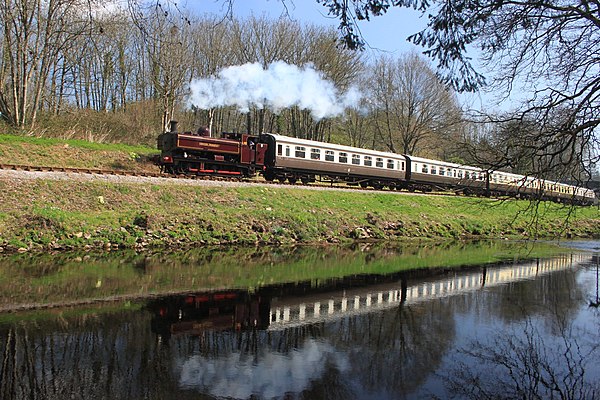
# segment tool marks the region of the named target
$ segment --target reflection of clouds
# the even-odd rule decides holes
[[[280,397],[288,393],[298,393],[309,388],[310,382],[323,376],[326,366],[330,361],[338,370],[347,370],[349,362],[346,356],[337,352],[330,344],[319,342],[312,339],[307,339],[302,347],[287,354],[280,353],[269,350],[254,357],[235,352],[219,358],[213,359],[197,355],[188,357],[179,367],[181,371],[179,383],[183,388],[200,390],[209,393],[214,396],[241,399],[247,398],[254,394],[264,398],[271,398]]]

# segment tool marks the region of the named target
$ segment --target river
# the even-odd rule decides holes
[[[137,254],[133,252],[36,255],[14,255],[0,259],[0,354],[0,398],[5,399],[363,399],[560,397],[578,399],[598,397],[600,325],[598,289],[599,242],[571,242],[560,248],[528,243],[482,242],[475,243],[390,245],[359,244],[347,247],[257,248],[200,249]]]

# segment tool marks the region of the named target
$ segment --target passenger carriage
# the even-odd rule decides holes
[[[395,153],[383,152],[289,137],[273,134],[262,134],[260,140],[266,142],[269,148],[265,162],[267,169],[264,174],[266,180],[274,180],[294,182],[300,180],[305,183],[312,182],[318,179],[325,181],[341,181],[366,187],[371,186],[378,188],[385,186],[398,189],[405,182],[406,160],[404,156]]]

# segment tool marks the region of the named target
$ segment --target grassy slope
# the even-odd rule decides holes
[[[151,156],[158,153],[157,149],[141,146],[133,146],[118,144],[102,144],[79,140],[63,140],[48,138],[25,137],[12,135],[0,135],[0,163],[37,166],[110,169],[123,170],[131,170],[143,172],[148,171],[156,171],[156,167],[144,161]]]
[[[529,202],[517,201],[498,202],[493,200],[447,196],[398,195],[393,193],[312,191],[295,188],[278,189],[271,187],[227,188],[181,186],[174,183],[163,185],[38,180],[34,181],[6,181],[0,181],[0,245],[5,251],[20,248],[55,248],[118,245],[125,247],[203,243],[307,243],[365,239],[496,237],[567,236],[597,237],[600,233],[600,220],[596,208],[566,208],[553,204],[542,204],[538,210],[531,210]],[[100,168],[129,168],[150,169],[156,168],[140,161],[137,155],[147,156],[153,153],[154,149],[115,145],[106,146],[77,141],[66,142],[56,140],[8,137],[0,135],[0,158],[4,163],[82,166]]]

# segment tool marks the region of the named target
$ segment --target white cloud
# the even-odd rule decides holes
[[[360,101],[360,92],[354,88],[345,93],[340,93],[332,82],[324,78],[322,73],[309,64],[301,67],[288,64],[282,61],[271,63],[266,70],[259,63],[252,63],[224,68],[214,77],[193,80],[190,86],[190,93],[189,104],[202,109],[207,109],[223,106],[236,106],[240,112],[247,112],[252,105],[261,108],[267,107],[276,112],[284,108],[296,106],[310,111],[313,117],[317,119],[339,115],[347,108],[357,108]]]
[[[331,345],[311,339],[307,339],[303,346],[287,354],[271,351],[267,351],[259,355],[253,356],[238,352],[234,352],[218,358],[209,358],[199,355],[195,355],[188,358],[179,365],[180,375],[179,383],[183,388],[194,389],[219,397],[239,399],[245,399],[253,395],[269,399],[283,396],[287,393],[299,393],[309,388],[312,381],[321,378],[330,362],[342,371],[348,368],[349,360],[339,353]]]

